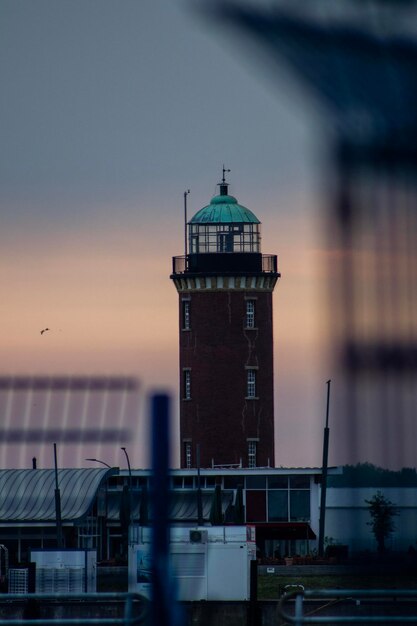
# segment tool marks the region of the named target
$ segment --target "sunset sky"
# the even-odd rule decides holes
[[[178,339],[177,294],[169,278],[172,256],[183,253],[183,190],[190,188],[189,216],[209,202],[220,179],[223,162],[229,169],[230,191],[262,221],[262,252],[277,254],[282,275],[274,295],[276,465],[317,467],[321,462],[327,379],[332,377],[327,358],[324,259],[325,255],[322,213],[331,181],[326,180],[325,135],[319,114],[306,95],[284,70],[272,81],[227,32],[191,10],[188,3],[166,0],[2,0],[0,7],[0,142],[0,248],[1,374],[111,374],[137,376],[141,382],[141,403],[137,438],[127,444],[133,466],[142,468],[148,461],[143,434],[147,419],[146,398],[150,391],[163,388],[171,392],[177,420]],[[106,450],[106,462],[124,465],[120,451]],[[349,451],[344,456],[331,454],[331,463],[350,462]],[[28,467],[32,454],[40,454],[35,445],[19,463]],[[53,465],[50,451],[42,456],[44,465]]]

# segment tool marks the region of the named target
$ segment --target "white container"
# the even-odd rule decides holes
[[[175,527],[171,529],[169,550],[170,559],[165,576],[171,576],[179,600],[195,601],[202,600],[248,600],[250,596],[250,561],[256,558],[255,532],[253,527],[239,526],[192,527]],[[131,535],[138,541],[129,546],[129,591],[140,593],[148,597],[151,593],[151,529],[135,527]]]

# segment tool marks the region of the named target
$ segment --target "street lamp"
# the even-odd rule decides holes
[[[105,554],[108,556],[107,540],[103,544],[103,539],[107,533],[108,515],[108,479],[106,479],[105,486],[105,518],[101,521],[102,527],[100,533],[100,539],[101,551],[102,555]],[[113,468],[107,463],[99,459],[93,458],[85,458],[86,461],[96,462],[102,464],[111,470]]]
[[[129,457],[127,452],[126,447],[121,447],[121,449],[124,453],[126,457],[127,461],[128,468],[129,474],[129,478],[130,488],[131,486],[132,478],[131,467]]]
[[[127,452],[126,447],[121,447],[121,449],[124,453],[126,457],[128,467],[129,477],[129,487],[128,491],[129,495],[128,502],[129,500],[129,525],[131,525],[132,521],[132,475],[130,461],[129,456]]]
[[[100,463],[111,469],[113,468],[107,463],[101,460],[93,458],[86,458],[85,460],[87,461],[96,462]]]

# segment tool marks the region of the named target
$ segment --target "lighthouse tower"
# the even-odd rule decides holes
[[[279,276],[276,255],[262,255],[261,249],[260,221],[251,211],[238,203],[237,199],[229,194],[224,169],[219,195],[214,196],[209,205],[198,211],[187,224],[186,255],[173,258],[173,272],[171,276],[179,295],[180,409],[181,468],[197,467],[197,450],[199,450],[201,467],[239,466],[252,468],[274,466],[273,340],[273,322],[272,293]]]

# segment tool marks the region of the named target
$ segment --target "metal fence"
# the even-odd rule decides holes
[[[385,589],[365,589],[360,590],[340,589],[305,590],[297,589],[283,595],[279,604],[278,611],[282,620],[280,624],[292,624],[299,626],[306,624],[328,624],[351,623],[369,624],[382,623],[417,623],[417,590]],[[305,603],[310,600],[316,601],[314,607]]]
[[[135,626],[143,626],[149,623],[149,603],[144,597],[134,593],[94,593],[72,594],[52,594],[35,593],[31,594],[0,594],[0,606],[15,604],[13,615],[7,617],[0,617],[0,626],[23,625],[27,626],[52,625],[72,626],[81,624],[86,626],[90,625]],[[109,617],[102,616],[98,617],[81,616],[83,604],[87,615],[88,607],[95,604],[101,607],[106,603],[113,604],[120,603],[119,616],[110,615]],[[74,604],[77,608],[78,617],[63,617],[65,604],[69,607]],[[54,618],[45,616],[46,612],[56,613]],[[56,611],[53,611],[52,605],[56,605]],[[46,605],[49,605],[49,611],[46,611]]]

